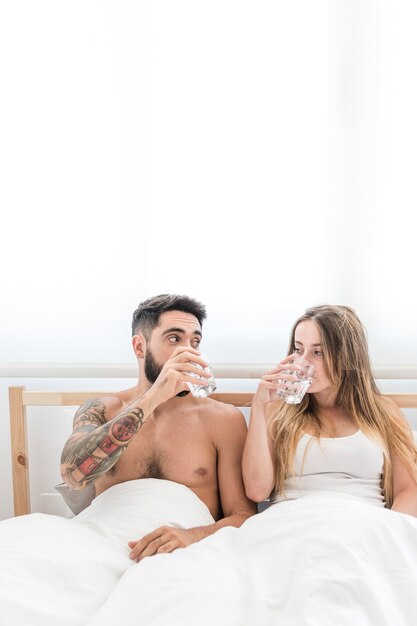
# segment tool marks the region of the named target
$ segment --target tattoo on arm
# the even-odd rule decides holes
[[[144,420],[143,410],[139,407],[128,408],[107,423],[105,416],[106,407],[100,400],[94,399],[89,401],[78,410],[75,416],[73,432],[64,447],[61,459],[61,468],[64,479],[72,487],[83,487],[92,483],[98,478],[106,473],[119,459],[125,448],[143,424]]]

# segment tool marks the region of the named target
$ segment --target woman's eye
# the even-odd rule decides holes
[[[314,353],[318,356],[322,356],[322,352],[321,351],[317,351]]]
[[[295,348],[294,352],[298,354],[301,353],[301,349],[299,348]]]

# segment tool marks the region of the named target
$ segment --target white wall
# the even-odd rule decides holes
[[[294,316],[310,304],[337,298],[338,288],[328,271],[333,225],[326,204],[328,182],[329,0],[263,1],[215,0],[209,4],[192,0],[102,1],[17,0],[0,6],[0,57],[10,61],[0,67],[0,80],[8,97],[2,101],[2,203],[7,214],[6,228],[1,231],[0,260],[0,292],[5,296],[0,311],[0,363],[43,362],[128,362],[128,319],[140,300],[159,292],[189,293],[207,303],[211,322],[213,360],[271,360]],[[257,335],[247,332],[256,323]],[[285,266],[291,256],[291,273]]]
[[[126,363],[130,359],[128,319],[140,300],[160,292],[189,293],[207,303],[210,321],[207,331],[214,361],[274,361],[286,343],[289,325],[308,306],[330,301],[355,306],[368,327],[375,363],[417,363],[417,299],[414,281],[414,221],[417,193],[414,181],[417,91],[412,79],[417,48],[413,25],[417,18],[417,5],[411,0],[217,0],[208,3],[191,0],[73,0],[10,0],[0,4],[0,130],[1,206],[5,216],[0,234],[0,363]]]

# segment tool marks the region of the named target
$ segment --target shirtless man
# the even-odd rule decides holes
[[[73,489],[81,489],[94,483],[96,496],[115,484],[139,478],[156,478],[169,480],[188,486],[206,504],[216,522],[211,525],[187,529],[164,526],[137,540],[129,542],[131,558],[138,561],[153,554],[172,551],[200,540],[227,525],[238,527],[256,511],[255,505],[246,497],[241,474],[241,458],[246,435],[246,425],[240,410],[209,398],[199,399],[190,394],[187,383],[206,384],[189,375],[209,376],[196,363],[204,367],[206,363],[200,357],[199,347],[202,337],[202,324],[206,314],[204,306],[192,299],[184,296],[161,295],[142,302],[134,313],[132,324],[132,345],[139,364],[139,381],[134,387],[108,397],[90,400],[76,412],[72,434],[64,446],[61,462],[61,474],[66,484]]]

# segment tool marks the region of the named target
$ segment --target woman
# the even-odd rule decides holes
[[[290,338],[289,356],[279,363],[277,367],[263,376],[253,400],[249,429],[243,459],[243,474],[248,497],[259,502],[272,495],[273,501],[279,502],[312,494],[335,492],[361,498],[373,504],[389,507],[393,510],[417,516],[417,449],[406,421],[394,403],[380,394],[372,376],[364,330],[355,312],[347,306],[327,306],[311,307],[295,324]],[[315,366],[315,371],[310,388],[299,405],[290,405],[281,400],[269,401],[276,393],[294,379],[297,367],[290,364],[295,353]]]

